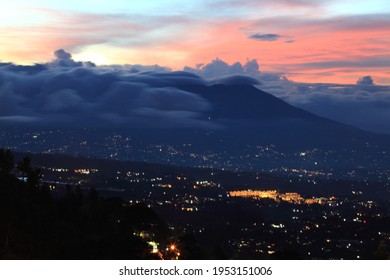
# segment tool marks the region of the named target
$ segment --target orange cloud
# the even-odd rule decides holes
[[[368,73],[376,77],[382,82],[390,79],[389,73],[385,71],[390,63],[390,39],[387,35],[390,20],[381,18],[372,21],[368,24],[363,23],[370,18],[351,17],[314,21],[300,21],[284,18],[275,18],[263,20],[256,22],[229,22],[208,30],[210,37],[208,44],[201,44],[193,48],[194,52],[191,57],[193,64],[209,61],[217,56],[228,62],[241,61],[246,57],[259,59],[262,70],[268,71],[283,72],[291,78],[297,81],[354,83],[359,76]],[[272,33],[281,35],[279,39],[272,41],[260,41],[247,38],[258,31],[265,33]],[[363,20],[358,24],[356,20]]]
[[[32,63],[50,60],[54,50],[63,48],[76,54],[81,53],[88,58],[88,52],[100,52],[110,63],[158,64],[181,70],[185,65],[193,66],[199,63],[207,63],[218,57],[230,63],[238,61],[243,62],[248,58],[258,60],[262,71],[281,72],[295,81],[318,82],[332,82],[353,83],[363,74],[370,74],[378,81],[385,83],[390,80],[390,75],[387,67],[390,63],[390,39],[388,35],[390,20],[386,15],[370,15],[314,19],[310,17],[305,18],[279,17],[239,20],[226,18],[197,20],[178,16],[164,17],[155,17],[127,15],[99,15],[80,13],[69,13],[47,10],[37,10],[46,15],[47,22],[36,26],[0,27],[3,42],[0,46],[1,59],[18,63]],[[274,41],[253,40],[249,37],[254,34],[276,34]],[[293,4],[298,6],[306,1],[297,1]]]

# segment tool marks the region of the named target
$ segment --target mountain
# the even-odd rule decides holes
[[[191,99],[200,110],[189,113],[174,109],[177,104],[170,106],[158,96],[147,104],[168,106],[172,110],[168,119],[150,114],[150,109],[143,119],[139,116],[132,120],[107,127],[99,127],[100,123],[90,128],[42,128],[43,133],[33,139],[14,137],[27,131],[3,133],[0,145],[33,152],[60,153],[92,157],[153,162],[192,166],[211,167],[244,170],[257,170],[267,168],[293,167],[330,169],[337,168],[358,168],[377,169],[390,168],[390,136],[376,134],[320,117],[290,105],[250,84],[218,84],[210,85],[198,83],[180,83],[174,90],[192,94]],[[171,87],[163,87],[165,94],[170,91]],[[171,103],[180,102],[172,98]],[[30,127],[30,132],[36,130]]]
[[[362,148],[371,145],[380,147],[386,150],[390,145],[390,136],[371,133],[357,128],[320,117],[291,105],[251,85],[214,85],[210,86],[198,85],[180,87],[184,90],[195,93],[208,101],[211,105],[209,110],[204,114],[204,118],[219,124],[220,128],[213,131],[227,139],[232,138],[233,142],[251,144],[273,144],[291,151],[308,148]]]

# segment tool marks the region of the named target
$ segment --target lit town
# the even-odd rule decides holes
[[[39,170],[40,178],[35,182],[34,191],[46,195],[61,205],[59,213],[67,208],[71,215],[92,215],[90,207],[99,207],[105,210],[110,225],[126,230],[123,234],[144,249],[140,252],[123,252],[115,257],[158,259],[369,259],[388,258],[387,247],[390,241],[390,189],[388,185],[375,181],[333,178],[323,172],[307,172],[303,170],[280,174],[243,172],[205,168],[182,167],[134,162],[125,162],[51,155],[30,155],[32,170]],[[20,184],[31,185],[34,181],[23,166],[25,158],[17,153],[14,160],[19,159],[12,172]],[[82,258],[108,258],[92,250],[83,252]],[[73,228],[73,217],[67,217],[67,227]],[[3,161],[7,160],[7,152],[3,149],[0,154]],[[71,239],[69,246],[75,246],[78,242]],[[25,254],[15,249],[15,254]]]

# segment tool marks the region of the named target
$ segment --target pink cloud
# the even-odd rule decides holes
[[[259,60],[261,70],[283,72],[296,80],[332,82],[339,81],[352,82],[368,70],[370,74],[378,76],[380,81],[388,81],[390,76],[383,65],[389,60],[390,54],[388,33],[390,22],[388,15],[367,15],[316,19],[312,17],[299,18],[287,17],[272,17],[253,20],[245,19],[206,19],[198,20],[194,18],[181,16],[166,16],[152,17],[123,14],[115,15],[103,15],[76,13],[69,13],[43,9],[34,11],[45,14],[48,19],[47,24],[30,27],[14,27],[0,28],[2,35],[2,44],[0,48],[3,60],[32,63],[50,60],[54,50],[62,48],[72,52],[76,52],[94,45],[104,45],[107,51],[112,53],[112,63],[136,63],[161,64],[176,69],[181,69],[186,65],[195,65],[199,63],[206,63],[218,57],[229,63],[239,61],[244,63],[248,57]],[[283,5],[287,6],[321,8],[321,1],[266,1],[266,5]],[[252,34],[275,34],[278,39],[265,41],[250,39]],[[234,6],[238,1],[223,1],[217,3]],[[255,5],[259,1],[248,1],[246,5]]]
[[[249,57],[258,59],[263,70],[290,73],[290,77],[295,77],[299,80],[310,79],[320,79],[324,82],[332,82],[336,81],[352,82],[363,73],[369,71],[381,77],[380,81],[390,77],[383,71],[387,66],[390,60],[390,39],[387,35],[390,24],[390,18],[380,15],[341,17],[318,20],[303,20],[291,18],[270,18],[254,21],[229,22],[213,28],[208,32],[218,39],[213,44],[200,49],[195,54],[197,62],[206,62],[217,56],[231,63],[235,61],[243,61],[243,54]],[[294,42],[287,44],[285,40],[265,41],[250,40],[249,36],[256,33],[280,34],[294,38]],[[347,75],[345,71],[350,71]]]

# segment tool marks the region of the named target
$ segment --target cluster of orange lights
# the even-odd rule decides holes
[[[89,175],[89,174],[98,172],[98,170],[96,169],[75,169],[74,172],[75,173],[87,175]]]
[[[277,202],[283,201],[294,204],[309,204],[307,205],[316,204],[324,204],[328,201],[332,201],[336,199],[335,197],[327,198],[322,197],[316,198],[316,197],[304,199],[299,193],[292,192],[284,193],[280,193],[276,190],[241,190],[239,191],[230,191],[229,194],[232,197],[242,197],[258,199],[271,199]]]
[[[241,191],[230,191],[229,194],[232,197],[248,197],[267,198],[276,199],[278,194],[279,193],[275,190],[268,190],[264,191],[260,190],[243,190]]]

